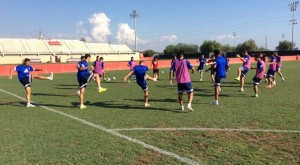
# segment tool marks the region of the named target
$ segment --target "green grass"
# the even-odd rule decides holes
[[[187,127],[200,128],[204,127],[215,128],[236,128],[265,129],[300,130],[300,119],[299,108],[300,89],[298,85],[300,81],[299,70],[300,62],[285,62],[283,69],[286,81],[282,84],[278,78],[277,86],[271,90],[263,88],[267,85],[263,83],[259,86],[260,92],[259,98],[253,98],[252,84],[251,80],[255,71],[249,72],[246,78],[246,86],[244,94],[239,92],[239,84],[232,79],[236,76],[236,69],[239,65],[232,65],[228,78],[228,82],[223,84],[219,107],[210,105],[213,98],[213,89],[206,73],[204,82],[198,82],[199,74],[192,75],[195,94],[193,105],[195,112],[191,113],[181,112],[177,101],[177,88],[169,85],[168,76],[168,69],[164,69],[165,74],[162,74],[159,82],[148,82],[151,108],[145,109],[143,101],[143,91],[134,83],[125,83],[121,80],[128,72],[120,71],[108,72],[109,77],[116,77],[117,81],[105,82],[101,85],[107,87],[108,91],[102,94],[98,94],[94,83],[90,82],[88,86],[85,99],[88,110],[78,110],[78,99],[75,94],[77,86],[76,74],[57,74],[54,81],[42,81],[36,80],[32,83],[33,91],[32,100],[37,103],[109,128],[130,128]],[[91,127],[86,126],[68,118],[50,112],[38,107],[31,109],[24,108],[25,103],[14,97],[0,92],[0,140],[2,144],[0,148],[0,164],[184,164],[179,161],[160,154]],[[299,133],[230,132],[206,131],[120,131],[120,133],[136,138],[145,142],[177,154],[208,164],[298,164],[300,160]],[[0,88],[20,96],[24,97],[24,90],[17,80],[9,80],[5,77],[0,77]]]

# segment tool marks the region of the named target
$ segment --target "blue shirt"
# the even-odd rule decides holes
[[[200,58],[199,60],[200,64],[200,67],[203,67],[205,65],[206,61],[206,59],[204,58]]]
[[[228,64],[227,60],[223,57],[222,56],[218,56],[215,61],[216,71],[216,77],[225,78],[226,76],[226,68]]]
[[[79,62],[78,65],[78,71],[77,76],[79,77],[83,77],[88,74],[89,74],[89,69],[88,68],[85,70],[80,70],[80,68],[88,67],[88,62],[86,61],[81,61],[83,62]]]
[[[141,65],[138,65],[134,66],[134,67],[132,71],[136,76],[136,79],[138,84],[146,82],[145,81],[146,72],[148,71],[148,67],[146,66]]]
[[[30,76],[30,72],[34,71],[35,69],[33,67],[24,65],[19,65],[15,67],[14,70],[18,73],[18,77],[20,81],[21,80],[25,78],[25,77],[29,77]]]

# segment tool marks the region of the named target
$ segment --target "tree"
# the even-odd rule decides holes
[[[164,54],[167,55],[174,54],[175,50],[174,52],[176,46],[174,45],[170,45],[166,46],[166,47],[164,51]]]
[[[159,53],[153,50],[150,49],[148,50],[143,51],[143,55],[146,57],[150,57],[156,54],[157,54]]]
[[[224,45],[221,46],[221,51],[226,52],[234,52],[235,51],[235,47],[231,46],[228,44]]]
[[[292,50],[293,48],[293,46],[291,45],[293,45],[291,41],[283,40],[285,41],[280,41],[277,47],[276,48],[277,51]],[[294,46],[295,48],[295,43]]]
[[[252,51],[258,51],[258,47],[253,39],[251,39],[244,41],[244,42],[237,45],[236,50],[238,52],[242,52],[243,50]]]
[[[205,40],[201,46],[200,47],[201,52],[206,55],[207,55],[212,52],[216,49],[221,49],[221,44],[217,42],[214,40],[213,41],[209,40]]]

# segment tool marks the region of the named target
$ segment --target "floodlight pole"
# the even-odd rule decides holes
[[[296,1],[291,3],[288,5],[290,8],[291,13],[292,11],[292,20],[290,20],[292,27],[292,50],[294,50],[294,25],[297,24],[297,20],[294,18],[294,14],[297,8],[297,6],[299,3],[299,1]]]
[[[134,11],[130,14],[130,18],[134,19],[134,24],[135,38],[135,51],[137,51],[137,39],[136,24],[136,20],[139,16],[139,14],[135,11],[137,10],[132,10]]]
[[[234,45],[233,46],[235,51],[235,44],[236,36],[236,32],[232,32],[232,34],[234,38]]]

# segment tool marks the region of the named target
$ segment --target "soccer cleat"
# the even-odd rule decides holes
[[[80,109],[85,109],[88,108],[84,105],[80,105]]]
[[[193,112],[194,111],[191,105],[188,105],[187,108],[191,111]]]
[[[145,107],[150,107],[150,104],[146,103],[145,102]]]
[[[236,77],[238,78],[235,78],[235,80],[240,81],[240,77]]]
[[[239,90],[242,92],[244,92],[244,89],[242,88]]]
[[[254,97],[258,98],[258,94],[255,94]]]
[[[48,78],[49,80],[53,80],[53,72],[51,72],[51,74]]]
[[[29,108],[36,107],[36,106],[30,103],[28,105],[27,103],[27,108]]]
[[[214,102],[213,100],[211,104],[214,105],[219,105],[218,101],[216,100],[214,100]]]
[[[203,80],[204,79],[200,79],[201,83]]]
[[[97,91],[99,91],[99,93],[105,92],[107,89],[108,88],[101,88]]]
[[[130,83],[130,80],[128,80],[128,83]]]

